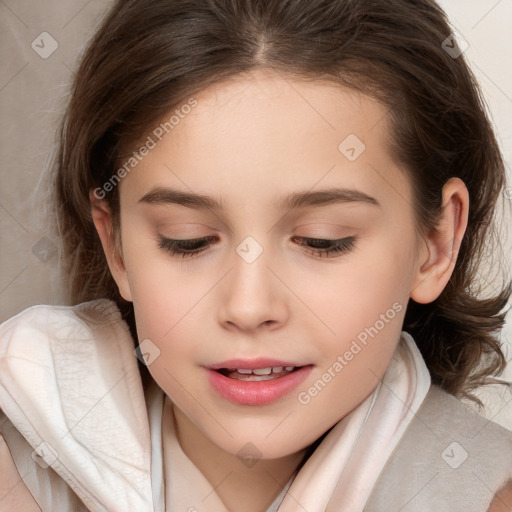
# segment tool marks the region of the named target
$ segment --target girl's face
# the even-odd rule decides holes
[[[149,148],[120,184],[122,256],[114,274],[124,298],[133,301],[139,338],[153,377],[175,404],[178,428],[185,425],[198,442],[208,440],[233,455],[251,449],[264,458],[277,458],[304,449],[361,402],[374,390],[386,369],[398,342],[408,299],[420,280],[420,269],[427,256],[426,245],[415,229],[411,183],[402,167],[391,157],[388,141],[389,127],[385,107],[367,96],[332,85],[303,81],[260,71],[209,88],[187,102],[191,107],[176,108],[165,119],[169,133],[158,140],[163,124],[141,142]]]

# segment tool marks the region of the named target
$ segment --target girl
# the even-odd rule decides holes
[[[511,286],[486,299],[476,294],[477,270],[505,179],[503,161],[472,76],[442,11],[432,0],[118,0],[86,50],[75,80],[55,168],[55,192],[72,307],[32,307],[1,326],[2,486],[0,510],[183,511],[491,511],[511,510],[512,434],[466,407],[458,398],[476,399],[471,391],[505,369],[505,358],[497,338]]]

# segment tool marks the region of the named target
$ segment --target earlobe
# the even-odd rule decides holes
[[[467,225],[469,206],[469,195],[465,185],[459,178],[450,178],[443,188],[443,197],[442,210],[438,225],[435,230],[431,231],[425,240],[426,248],[423,252],[418,263],[418,268],[411,292],[411,298],[416,302],[424,304],[434,301],[442,292],[452,275],[459,252],[460,247]]]
[[[110,209],[106,201],[97,199],[92,190],[90,196],[91,210],[93,221],[101,241],[110,271],[119,289],[121,296],[128,301],[132,300],[125,266],[120,247],[116,240],[114,229],[113,221]]]

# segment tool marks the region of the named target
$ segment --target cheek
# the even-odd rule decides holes
[[[323,407],[329,407],[329,400],[346,393],[346,389],[353,389],[354,395],[345,399],[354,404],[372,389],[385,372],[398,342],[409,297],[409,288],[412,278],[414,265],[413,252],[407,253],[408,244],[403,239],[395,244],[389,244],[389,238],[384,237],[380,240],[375,240],[357,253],[346,266],[340,265],[332,275],[325,275],[320,282],[316,281],[298,293],[309,298],[308,305],[323,322],[315,321],[322,335],[315,338],[325,356],[321,371],[328,371],[338,361],[337,368],[344,368],[337,374],[330,397],[328,392],[317,402]],[[341,362],[336,359],[341,356]]]
[[[202,363],[198,358],[204,346],[204,338],[196,327],[201,324],[194,306],[201,297],[201,290],[196,290],[190,286],[186,287],[172,279],[166,280],[154,266],[152,272],[140,272],[132,278],[133,288],[133,301],[138,337],[142,352],[144,343],[154,356],[147,366],[154,380],[177,405],[186,409],[190,406],[190,393],[194,396],[201,394],[201,389],[194,386],[198,381],[190,379],[190,367]]]
[[[298,292],[301,297],[307,297],[307,304],[337,334],[344,333],[355,336],[357,331],[374,324],[384,314],[390,310],[388,316],[396,318],[394,306],[397,302],[404,311],[408,301],[414,266],[412,255],[394,248],[388,244],[378,242],[357,252],[345,263],[335,266],[331,272],[321,275],[317,274],[314,279],[304,279]]]
[[[186,364],[198,364],[203,363],[197,357],[204,352],[205,332],[201,329],[205,322],[203,306],[208,302],[207,297],[208,291],[217,279],[215,275],[199,276],[190,275],[182,269],[181,265],[167,261],[166,255],[154,250],[128,245],[125,255],[125,262],[131,289],[139,344],[146,343],[158,356],[148,368],[158,384],[170,394],[174,396],[181,387],[179,382],[184,381]]]
[[[309,383],[307,388],[302,389],[298,400],[312,416],[325,415],[325,411],[331,411],[327,419],[334,423],[364,399],[376,386],[388,367],[399,340],[408,299],[406,280],[401,273],[396,271],[396,265],[385,263],[385,257],[372,269],[361,267],[337,287],[332,285],[321,299],[317,293],[319,298],[316,307],[331,332],[326,329],[323,336],[316,337],[317,346],[324,356],[320,367],[313,382]],[[328,383],[324,389],[320,381]]]
[[[159,344],[179,325],[180,321],[192,307],[194,302],[201,291],[194,288],[194,280],[189,281],[187,286],[183,286],[184,277],[179,265],[171,264],[166,257],[165,253],[158,249],[157,241],[148,240],[138,243],[133,231],[127,229],[123,236],[123,257],[135,312],[138,333],[141,340],[147,338],[154,339],[155,343]]]

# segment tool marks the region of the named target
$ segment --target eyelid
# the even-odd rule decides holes
[[[324,238],[300,237],[297,236],[293,239],[304,240],[311,242],[319,242],[326,245],[330,243],[333,245],[329,248],[317,248],[305,246],[308,252],[320,258],[340,256],[349,252],[355,247],[357,240],[357,236],[350,236],[336,239]]]
[[[193,256],[201,253],[206,250],[211,243],[217,236],[209,236],[187,239],[173,239],[159,235],[158,239],[159,247],[172,255],[179,255],[182,257]],[[189,247],[198,244],[200,244],[200,246],[195,249]],[[201,245],[201,242],[211,242],[204,245]]]
[[[330,238],[323,238],[305,237],[293,236],[292,241],[304,241],[308,243],[298,243],[306,252],[319,258],[334,257],[338,257],[353,250],[357,240],[357,236],[350,236],[336,239]],[[207,236],[198,238],[180,239],[172,239],[159,235],[158,241],[160,249],[164,250],[173,256],[190,257],[198,255],[208,250],[217,236]],[[316,245],[321,247],[314,247]]]

